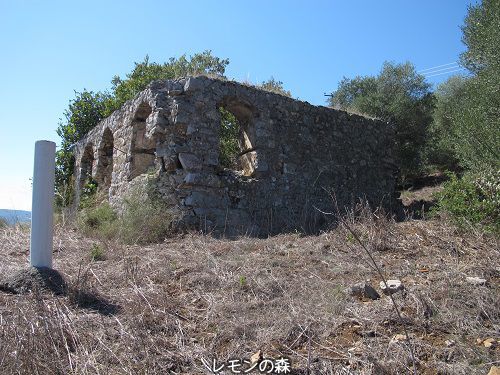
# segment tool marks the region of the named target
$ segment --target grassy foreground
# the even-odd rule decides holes
[[[149,246],[126,246],[111,242],[98,242],[67,228],[58,227],[54,242],[54,266],[82,296],[55,296],[45,293],[18,295],[0,292],[0,368],[2,373],[47,374],[209,374],[202,361],[227,364],[230,359],[249,359],[260,350],[264,358],[289,358],[294,374],[401,374],[411,372],[411,361],[406,341],[401,339],[403,328],[388,297],[381,293],[377,274],[366,261],[366,256],[344,226],[318,236],[283,235],[265,239],[220,240],[197,234],[187,235]],[[396,223],[370,215],[350,223],[371,251],[388,279],[401,279],[406,290],[394,294],[413,344],[419,374],[485,374],[499,361],[500,293],[499,243],[496,239],[478,234],[463,235],[439,220]],[[0,228],[0,276],[26,267],[30,234],[21,228]],[[346,291],[351,285],[367,280],[382,294],[379,300],[359,299]],[[486,285],[476,286],[466,281],[468,276],[485,278]],[[489,347],[484,346],[487,339],[498,340]],[[233,374],[226,366],[221,373]],[[242,373],[248,366],[237,368]]]

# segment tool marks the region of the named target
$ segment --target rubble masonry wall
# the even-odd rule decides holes
[[[179,216],[178,227],[194,228],[230,235],[265,235],[293,230],[316,231],[326,227],[334,217],[323,213],[335,211],[333,195],[341,212],[363,199],[374,205],[389,208],[395,204],[396,165],[392,156],[394,143],[393,128],[387,123],[340,111],[307,103],[238,83],[200,76],[176,80],[156,81],[117,111],[101,122],[84,138],[75,145],[75,172],[77,199],[84,184],[91,177],[97,182],[99,191],[108,198],[113,206],[118,207],[132,186],[150,181],[162,198]],[[219,163],[221,106],[237,118],[241,128],[239,139],[241,150],[238,166],[233,169],[223,168]]]

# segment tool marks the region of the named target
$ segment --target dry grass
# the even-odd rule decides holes
[[[411,363],[406,342],[391,339],[404,331],[387,296],[374,301],[361,301],[347,294],[345,288],[368,279],[376,289],[380,280],[346,229],[342,228],[317,236],[282,235],[266,239],[243,238],[235,241],[221,240],[199,235],[188,235],[149,246],[126,246],[110,242],[104,243],[105,261],[89,261],[94,241],[66,228],[58,228],[55,238],[55,268],[64,275],[73,292],[68,296],[53,296],[45,294],[15,295],[0,293],[0,366],[2,373],[59,374],[207,374],[201,360],[248,358],[260,349],[266,358],[289,357],[295,374],[325,374],[392,374],[409,372]],[[407,289],[395,295],[415,349],[420,374],[484,374],[499,357],[499,348],[486,348],[476,343],[477,338],[500,338],[500,275],[498,241],[478,234],[462,235],[440,221],[417,221],[394,223],[369,214],[350,224],[369,247],[388,278],[400,278]],[[27,265],[29,233],[24,230],[8,228],[0,230],[0,274],[12,272]],[[466,276],[478,276],[488,279],[487,286],[472,286],[465,281]]]

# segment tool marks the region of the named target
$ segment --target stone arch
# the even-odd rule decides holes
[[[132,134],[131,149],[129,172],[129,180],[147,172],[151,168],[155,166],[155,159],[156,143],[152,137],[147,136],[146,131],[146,121],[153,111],[151,107],[148,103],[144,102],[139,105],[132,122]]]
[[[111,185],[113,167],[114,145],[114,138],[112,132],[107,126],[104,131],[97,151],[98,157],[96,167],[96,172],[95,179],[98,184],[100,190],[108,192]]]
[[[80,162],[79,185],[80,188],[83,188],[92,178],[92,174],[94,159],[93,143],[89,143],[85,146]]]
[[[236,137],[237,149],[234,158],[234,168],[246,176],[252,176],[255,172],[257,161],[257,148],[255,144],[255,128],[254,124],[255,114],[252,106],[237,98],[227,98],[217,106],[223,118],[226,110],[235,118],[229,121],[237,121],[234,125],[236,129]],[[221,132],[221,142],[226,141],[223,134]],[[222,121],[221,123],[221,131],[222,129]]]

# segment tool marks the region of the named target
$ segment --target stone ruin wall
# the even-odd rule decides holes
[[[130,187],[152,179],[158,193],[179,216],[179,227],[202,229],[218,234],[235,235],[239,234],[264,235],[294,230],[315,231],[326,227],[334,217],[321,212],[334,212],[333,192],[341,211],[365,198],[371,205],[389,208],[395,204],[396,167],[393,158],[393,128],[386,123],[325,107],[321,107],[237,83],[199,76],[184,79],[153,82],[148,88],[100,123],[84,138],[75,145],[75,163],[77,202],[82,187],[90,176],[98,183],[98,193],[106,195],[113,206],[119,208]],[[221,105],[239,120],[241,155],[235,171],[220,167],[219,156]]]

